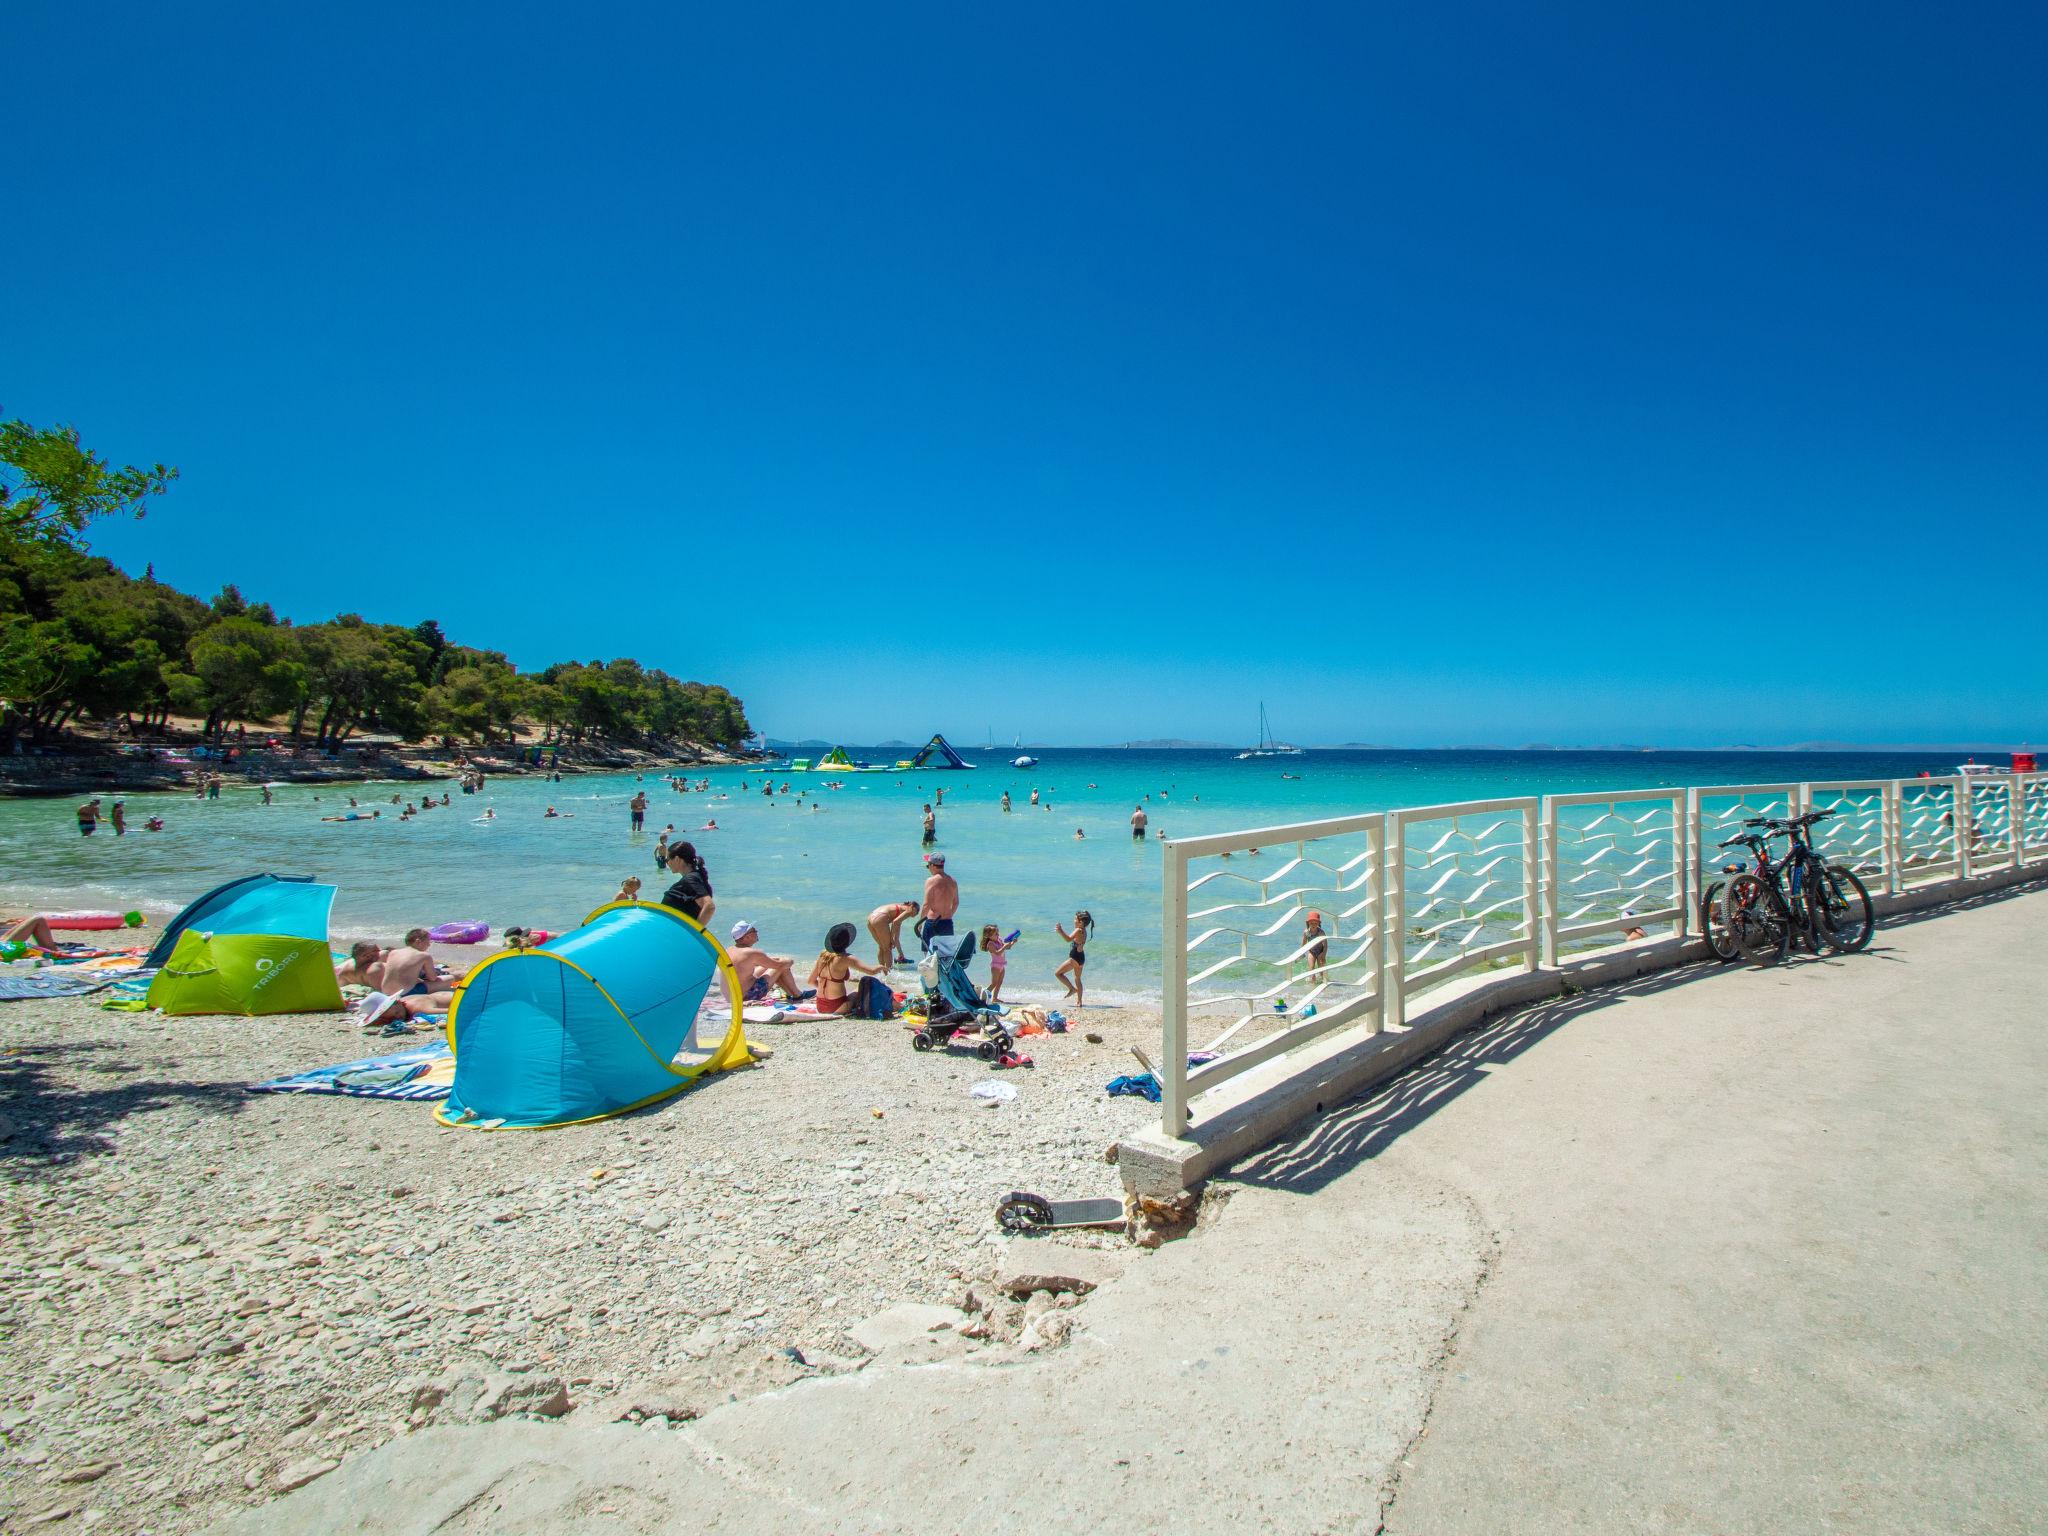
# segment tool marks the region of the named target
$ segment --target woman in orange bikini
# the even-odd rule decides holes
[[[850,922],[833,925],[825,937],[824,946],[807,979],[807,984],[816,989],[814,1008],[821,1014],[847,1013],[854,1003],[848,983],[854,970],[870,975],[881,975],[880,969],[857,960],[848,953],[857,931]]]

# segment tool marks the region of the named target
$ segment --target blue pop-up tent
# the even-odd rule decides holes
[[[192,901],[167,925],[143,962],[146,967],[163,967],[174,953],[180,936],[188,929],[227,935],[282,935],[326,942],[334,887],[315,883],[310,876],[281,877],[267,872],[231,880]]]
[[[453,1087],[436,1117],[446,1124],[491,1129],[538,1129],[604,1118],[657,1102],[685,1089],[699,1076],[746,1064],[751,1058],[743,1033],[738,977],[724,949],[697,922],[672,908],[644,903],[616,903],[599,909],[580,927],[537,948],[506,950],[473,969],[457,989],[447,1026],[456,1065]],[[699,1059],[675,1059],[692,1038],[698,1013],[714,983],[723,988],[732,1017],[722,1042]]]

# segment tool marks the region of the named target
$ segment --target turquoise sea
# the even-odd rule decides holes
[[[1092,995],[1106,1001],[1156,998],[1159,986],[1160,848],[1131,840],[1128,816],[1137,803],[1172,837],[1399,807],[1531,793],[1728,783],[1900,777],[1954,771],[1943,754],[1419,751],[1317,751],[1300,758],[1240,762],[1227,750],[1032,749],[1043,763],[1026,771],[1007,766],[1016,749],[966,752],[978,771],[847,775],[843,790],[823,790],[827,774],[775,774],[793,793],[762,797],[760,768],[707,770],[709,793],[674,794],[659,774],[494,780],[475,796],[442,782],[452,805],[401,825],[389,798],[418,799],[420,784],[281,787],[267,808],[254,787],[227,787],[218,803],[178,794],[128,796],[130,828],[160,814],[165,832],[79,837],[69,800],[0,801],[0,904],[9,914],[49,905],[171,913],[213,884],[257,870],[313,875],[337,885],[334,935],[397,937],[408,925],[466,919],[567,930],[637,874],[654,900],[668,881],[652,865],[656,833],[669,822],[695,843],[711,868],[720,934],[737,917],[758,923],[768,947],[808,964],[827,926],[921,889],[920,807],[944,788],[937,844],[963,887],[963,920],[1024,930],[1007,989],[1016,996],[1055,996],[1051,972],[1065,950],[1052,928],[1085,906],[1098,922],[1088,972]],[[386,812],[378,822],[323,824],[353,797]],[[642,787],[651,799],[647,832],[630,833],[627,802]],[[1035,786],[1047,808],[1028,807]],[[1005,788],[1017,809],[999,810]]]

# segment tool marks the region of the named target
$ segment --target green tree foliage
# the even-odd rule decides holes
[[[376,624],[349,613],[324,623],[295,626],[230,583],[207,604],[146,576],[136,579],[77,547],[76,536],[93,517],[140,509],[178,473],[167,468],[112,470],[80,446],[75,432],[0,422],[0,751],[20,734],[45,741],[75,721],[125,720],[138,731],[160,730],[173,712],[203,719],[207,734],[219,739],[236,723],[282,718],[292,737],[333,748],[364,729],[416,740],[426,734],[485,742],[514,738],[520,721],[537,722],[558,742],[614,741],[651,745],[678,739],[734,745],[751,733],[741,703],[722,687],[681,681],[629,658],[554,665],[537,674],[520,674],[504,654],[453,643],[432,618],[411,626]]]
[[[160,463],[146,470],[133,465],[114,470],[102,458],[83,448],[75,428],[36,428],[21,420],[0,421],[0,539],[73,545],[92,519],[126,513],[141,517],[147,498],[161,494],[180,471]]]

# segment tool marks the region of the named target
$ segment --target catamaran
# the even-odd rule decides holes
[[[1265,707],[1262,701],[1259,710],[1259,741],[1257,747],[1237,753],[1237,760],[1304,756],[1304,748],[1281,743],[1272,737]]]

